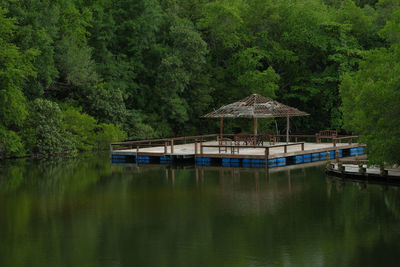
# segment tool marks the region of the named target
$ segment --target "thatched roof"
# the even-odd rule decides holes
[[[222,107],[201,117],[206,118],[241,118],[239,117],[248,118],[263,118],[282,117],[305,116],[309,114],[292,107],[285,105],[273,100],[257,94],[253,94],[243,99]]]

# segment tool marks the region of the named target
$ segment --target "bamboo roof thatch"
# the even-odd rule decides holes
[[[273,100],[263,96],[257,94],[253,94],[245,98],[236,102],[223,106],[219,109],[202,116],[204,118],[265,118],[282,117],[305,116],[309,115],[308,113],[304,112],[292,107],[285,105]]]

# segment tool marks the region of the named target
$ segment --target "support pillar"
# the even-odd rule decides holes
[[[221,117],[220,120],[220,139],[224,138],[223,137],[223,117]]]
[[[254,140],[253,141],[253,145],[256,146],[257,144],[257,118],[255,117],[253,117],[253,133],[254,137],[253,135]]]
[[[289,143],[289,131],[290,127],[289,116],[285,117],[287,118],[287,122],[286,133],[286,142]]]
[[[257,119],[255,116],[253,119],[253,134],[256,135],[257,135]]]

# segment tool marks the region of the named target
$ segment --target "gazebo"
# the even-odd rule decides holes
[[[289,130],[290,125],[289,118],[292,117],[305,116],[309,115],[309,114],[292,107],[285,105],[273,100],[258,94],[253,94],[245,98],[236,102],[223,106],[217,110],[209,113],[202,116],[204,118],[220,118],[220,135],[222,138],[223,132],[223,118],[253,118],[253,131],[254,135],[257,135],[257,118],[268,118],[285,117],[287,118],[286,141],[289,142]]]

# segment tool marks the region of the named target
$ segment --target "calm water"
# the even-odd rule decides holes
[[[13,160],[0,163],[0,266],[241,266],[387,266],[399,264],[400,240],[400,189],[396,187],[335,181],[326,177],[322,167],[311,167],[273,172],[267,175],[264,169],[210,168],[119,167],[111,166],[107,154],[85,155],[73,159],[31,160]]]

